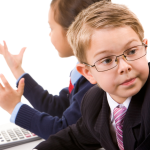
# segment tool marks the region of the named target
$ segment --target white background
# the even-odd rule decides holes
[[[77,61],[75,57],[65,58],[60,58],[56,50],[53,46],[50,41],[49,34],[50,29],[48,23],[48,12],[51,0],[0,0],[0,43],[4,39],[7,43],[9,51],[14,54],[18,54],[22,47],[27,47],[24,55],[23,62],[22,66],[26,72],[30,74],[35,80],[52,94],[58,94],[61,89],[68,86],[69,82],[69,76],[70,72],[75,65]],[[149,19],[150,9],[149,0],[113,0],[113,2],[127,5],[138,17],[142,23],[145,30],[145,38],[149,38],[150,27],[150,23]],[[16,80],[13,76],[6,64],[4,58],[0,55],[0,73],[3,73],[9,82],[12,87],[15,88]],[[0,124],[9,122],[10,115],[6,112],[0,108]],[[27,100],[22,96],[22,102],[28,104]],[[150,61],[150,55],[149,51],[147,57]]]

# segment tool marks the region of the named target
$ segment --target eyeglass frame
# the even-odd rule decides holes
[[[126,60],[129,61],[133,61],[139,59],[143,57],[148,53],[146,51],[145,55],[142,56],[136,59],[132,60],[127,60],[126,57],[128,57],[124,55],[124,52],[132,48],[139,46],[144,46],[146,50],[146,47],[147,49],[148,45],[144,43],[141,44],[143,45],[138,45],[130,48],[126,50],[120,55],[117,56],[116,55],[109,55],[112,56],[116,56],[116,58],[115,61],[117,61],[117,57],[119,57],[123,55]],[[83,62],[82,64],[83,64],[90,67],[95,67],[98,72],[102,72],[110,70],[116,67],[117,65],[117,64],[116,62],[116,66],[113,67],[107,70],[99,71],[98,70],[95,65],[96,62],[98,62],[100,60],[102,59],[97,60],[95,63],[94,64],[94,65],[91,65]],[[108,57],[109,57],[109,56],[108,55]],[[106,58],[107,58],[107,57],[106,56]]]

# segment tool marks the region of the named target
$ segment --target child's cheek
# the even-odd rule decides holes
[[[102,89],[106,91],[106,92],[113,91],[116,86],[115,81],[115,77],[112,75],[108,73],[109,74],[105,75],[100,79],[99,80],[99,85]]]

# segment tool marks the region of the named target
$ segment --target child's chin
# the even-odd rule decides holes
[[[59,57],[63,58],[70,57],[68,56],[67,56],[64,54],[58,52]]]
[[[140,86],[138,87],[136,87],[131,90],[126,92],[125,94],[127,97],[131,97],[135,95],[140,91],[142,87]]]

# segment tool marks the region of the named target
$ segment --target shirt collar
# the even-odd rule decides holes
[[[76,67],[71,71],[70,78],[71,76],[71,81],[72,85],[75,85],[76,83],[82,75],[77,71]],[[79,63],[78,61],[77,64]]]
[[[127,110],[130,103],[132,97],[128,97],[122,104],[120,104],[113,100],[109,94],[109,93],[106,92],[107,96],[107,100],[111,111],[111,122],[113,119],[113,111],[115,107],[119,106],[120,108],[124,106],[125,106]]]

